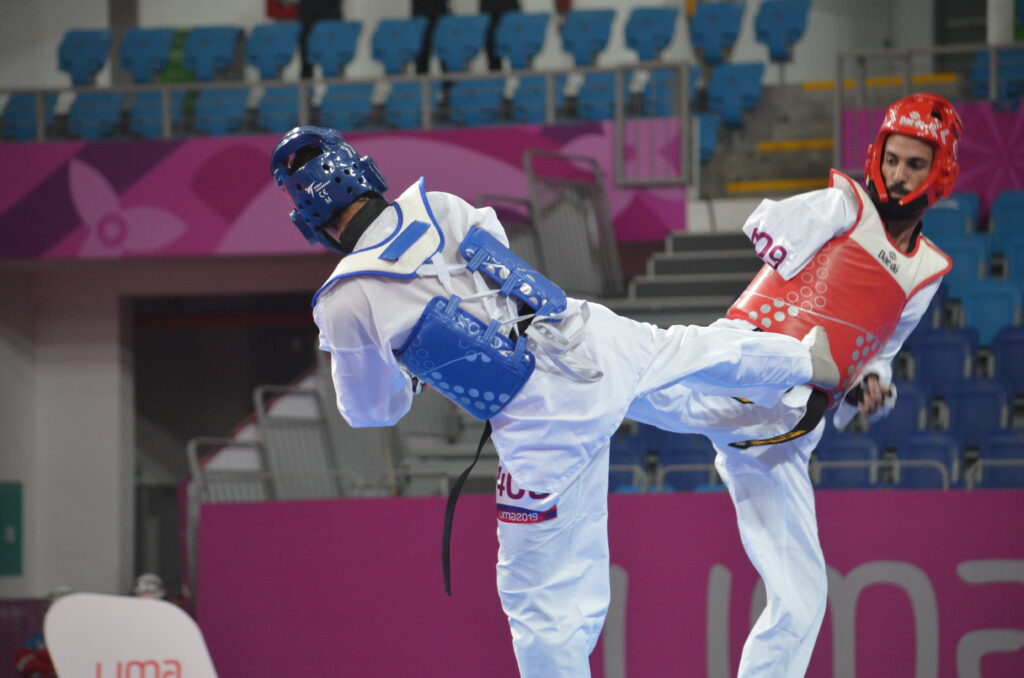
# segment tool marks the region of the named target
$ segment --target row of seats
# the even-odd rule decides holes
[[[447,88],[434,81],[428,98],[433,119],[444,118],[457,125],[490,125],[503,122],[540,123],[546,119],[547,80],[543,75],[517,79],[512,95],[505,97],[510,84],[502,77],[453,81]],[[318,103],[308,102],[316,122],[349,130],[384,124],[400,128],[419,128],[422,119],[423,85],[418,82],[394,82],[390,87],[381,115],[375,114],[373,82],[330,85]],[[68,112],[68,135],[93,140],[118,134],[123,110],[126,114],[128,131],[146,138],[161,137],[162,91],[150,90],[129,95],[111,90],[78,93]],[[712,111],[700,114],[702,156],[705,160],[715,147],[719,125],[740,122],[742,109],[751,106],[760,92],[761,64],[726,64],[714,70],[709,84]],[[200,89],[193,100],[180,88],[169,93],[170,129],[180,129],[186,103],[195,116],[192,128],[206,134],[222,134],[239,131],[248,116],[249,88]],[[614,117],[616,100],[614,71],[587,73],[573,95],[568,95],[568,78],[564,75],[553,76],[554,108],[558,119],[606,120]],[[626,70],[623,80],[626,114],[649,116],[677,116],[679,69],[643,71],[646,82]],[[257,129],[277,133],[298,124],[300,105],[297,87],[288,85],[266,88],[252,112]],[[4,138],[27,140],[35,138],[36,102],[33,94],[12,95],[0,117]],[[53,129],[55,96],[47,96],[43,102],[47,129]],[[701,71],[693,68],[687,86],[692,98]]]
[[[1024,431],[1000,431],[985,436],[970,467],[966,462],[959,442],[945,431],[917,430],[903,435],[896,446],[888,446],[867,434],[836,434],[824,435],[815,451],[810,470],[812,482],[820,489],[911,488],[943,489],[953,487],[1024,487]],[[715,451],[708,439],[699,435],[672,434],[641,425],[637,434],[618,434],[611,440],[609,486],[612,492],[719,490],[725,489],[714,468]]]
[[[721,63],[737,37],[745,4],[736,2],[700,3],[689,22],[691,42],[709,66]],[[438,20],[432,42],[435,53],[447,71],[461,71],[484,48],[491,16],[485,15],[444,15]],[[242,30],[234,26],[202,26],[190,30],[183,46],[185,65],[200,81],[208,81],[233,61]],[[508,59],[513,69],[529,69],[531,59],[543,48],[550,14],[510,11],[500,16],[495,31],[495,52]],[[119,47],[120,62],[138,84],[151,82],[169,63],[176,30],[169,28],[133,28],[126,33]],[[401,74],[421,49],[428,23],[424,16],[380,20],[371,39],[373,57],[384,65],[387,74]],[[607,46],[616,9],[569,9],[561,26],[562,49],[571,54],[577,67],[593,65],[599,53]],[[757,39],[767,45],[772,61],[787,61],[792,44],[801,37],[806,26],[807,0],[769,0],[761,4],[756,21]],[[245,61],[257,68],[264,79],[276,79],[294,54],[301,30],[297,21],[255,25],[245,42]],[[67,31],[58,50],[59,68],[69,74],[74,85],[89,85],[108,59],[113,37],[109,29]],[[632,8],[625,29],[625,43],[643,61],[655,61],[674,38],[679,7],[670,6]],[[308,38],[309,59],[321,67],[326,77],[338,76],[353,57],[363,24],[357,21],[321,20],[315,24]]]

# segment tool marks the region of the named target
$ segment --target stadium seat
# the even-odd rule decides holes
[[[469,62],[480,53],[484,45],[491,16],[486,14],[470,15],[445,14],[439,18],[435,27],[432,39],[433,50],[446,71],[459,72],[467,70]]]
[[[930,396],[946,397],[952,392],[953,388],[969,375],[976,346],[971,340],[976,334],[967,329],[961,330],[947,329],[922,333],[921,337],[915,337],[911,348],[915,363],[915,379],[926,389]]]
[[[956,243],[967,239],[968,233],[968,219],[966,213],[960,209],[959,205],[950,201],[942,201],[927,211],[922,218],[923,227],[922,231],[926,237],[943,249],[947,243]]]
[[[658,431],[652,435],[653,430],[648,427],[643,427],[647,432],[647,440],[648,448],[657,453],[659,464],[656,477],[656,485],[660,490],[673,491],[702,489],[715,483],[714,462],[716,453],[711,443],[706,437],[699,435],[677,434]]]
[[[951,205],[957,206],[964,215],[967,220],[967,232],[977,232],[979,226],[978,219],[980,208],[980,195],[975,192],[958,192],[953,194],[948,198],[938,201],[932,208],[933,211]]]
[[[770,60],[774,62],[789,62],[792,57],[792,47],[803,35],[806,28],[809,0],[767,0],[760,5],[755,21],[756,40],[768,46]]]
[[[108,137],[116,132],[120,121],[121,111],[125,98],[125,94],[120,92],[96,91],[79,93],[71,105],[68,115],[68,133],[74,137],[92,140]]]
[[[993,250],[1001,253],[1005,252],[1005,248],[1018,236],[1024,233],[1024,190],[1005,190],[998,195],[991,205],[989,221],[989,231],[993,239]]]
[[[695,113],[693,117],[699,121],[699,149],[701,162],[707,162],[716,150],[721,119],[717,113]]]
[[[1003,328],[995,337],[991,345],[994,361],[994,370],[995,378],[1001,382],[1011,396],[1024,395],[1024,327],[1018,326],[1009,326]]]
[[[529,69],[531,60],[542,49],[550,15],[546,13],[524,13],[517,11],[509,11],[502,14],[497,24],[495,36],[495,53],[500,57],[508,57],[512,70]]]
[[[126,32],[120,44],[119,53],[121,67],[131,74],[135,83],[152,83],[159,73],[167,67],[171,56],[172,47],[176,31],[168,28],[132,28]]]
[[[1003,249],[1003,256],[1006,278],[1020,285],[1024,286],[1024,232],[1014,237],[1009,239],[1008,243],[1002,245]]]
[[[372,40],[372,57],[383,64],[388,75],[401,74],[408,63],[416,59],[422,47],[427,24],[427,17],[415,16],[405,19],[382,19],[378,24]]]
[[[586,74],[582,85],[577,95],[577,113],[581,118],[589,120],[606,120],[614,117],[615,107],[615,74],[608,72]],[[624,83],[623,90],[625,94],[629,83]]]
[[[894,408],[886,417],[870,424],[868,433],[878,444],[881,450],[898,447],[907,436],[922,430],[927,426],[928,396],[924,387],[911,381],[900,381],[895,383],[897,396]]]
[[[238,28],[227,26],[199,26],[191,29],[186,37],[183,50],[184,66],[200,81],[212,81],[216,73],[231,66],[235,60],[237,44],[242,31]]]
[[[91,85],[95,76],[103,67],[108,56],[113,36],[112,30],[106,29],[82,29],[80,30],[70,30],[65,33],[58,48],[58,63],[59,69],[69,74],[74,86],[86,86]]]
[[[296,87],[283,86],[266,89],[256,108],[256,125],[267,132],[284,132],[298,125],[298,96]]]
[[[653,61],[658,59],[661,52],[671,43],[674,36],[679,10],[678,6],[665,6],[663,7],[635,7],[631,13],[626,25],[625,32],[626,46],[636,52],[640,61]]]
[[[1006,393],[1001,384],[993,380],[983,379],[967,379],[953,386],[947,400],[949,407],[950,422],[949,433],[963,447],[977,447],[984,437],[1003,428],[1008,418],[1009,402]]]
[[[896,450],[896,458],[895,468],[898,479],[894,486],[901,488],[928,489],[946,489],[958,479],[961,462],[961,449],[956,440],[947,434],[939,431],[919,431],[907,435],[900,442]],[[936,465],[941,465],[944,472]]]
[[[1006,325],[1020,325],[1022,308],[1022,293],[1020,287],[1014,282],[999,280],[982,280],[972,283],[966,290],[963,297],[963,306],[965,325],[978,329],[979,341],[982,346],[989,346],[996,335]]]
[[[732,47],[736,40],[740,29],[745,3],[739,2],[706,2],[698,5],[696,11],[689,21],[690,28],[691,44],[695,50],[700,50],[703,62],[711,67],[724,62],[726,52]]]
[[[406,129],[413,129],[421,127],[422,121],[422,85],[418,82],[399,82],[393,84],[385,105],[384,112],[385,120],[390,124],[396,127]],[[431,99],[432,105],[436,102],[441,86],[440,82],[434,82],[431,89]]]
[[[865,436],[845,436],[820,443],[816,451],[817,459],[816,465],[820,470],[819,488],[841,489],[870,488],[878,483],[878,468],[879,450],[874,440]]]
[[[502,106],[502,96],[506,81],[502,79],[461,80],[454,82],[448,93],[449,116],[452,121],[466,126],[493,124],[498,121]]]
[[[140,91],[135,94],[129,109],[129,129],[145,138],[160,138],[162,134],[162,91]],[[180,120],[186,92],[177,90],[170,93],[170,103],[171,125],[172,130]]]
[[[21,94],[12,94],[9,98],[0,117],[0,130],[4,138],[22,141],[33,140],[36,136],[36,98],[34,94],[23,93]],[[56,93],[43,95],[44,128],[48,129],[53,122]]]
[[[969,288],[982,278],[983,273],[987,266],[983,245],[974,241],[963,240],[959,242],[944,243],[939,247],[953,260],[953,268],[944,276],[943,283],[947,286],[950,299],[962,299]]]
[[[1024,488],[1024,432],[1018,431],[1001,431],[990,434],[984,438],[979,448],[978,463],[965,474],[965,478],[970,477],[969,487],[998,488]]]
[[[362,26],[361,22],[324,19],[315,23],[309,34],[307,42],[307,57],[311,63],[320,66],[324,77],[330,78],[340,76],[345,66],[351,62],[354,56]]]
[[[199,91],[195,104],[194,115],[194,125],[197,130],[212,135],[220,135],[238,131],[245,120],[248,89],[204,89]]]
[[[714,69],[708,84],[708,103],[710,110],[720,114],[725,124],[731,127],[741,127],[743,123],[742,112],[754,108],[761,95],[762,88],[761,81],[764,71],[764,63],[745,63],[741,64],[721,64]],[[737,3],[718,3],[722,4],[739,4]],[[702,5],[699,7],[707,7],[712,5]]]
[[[597,54],[603,50],[607,44],[615,11],[611,9],[571,9],[566,13],[562,29],[562,48],[573,56],[576,66],[588,66],[594,64]]]
[[[546,81],[545,76],[532,76],[521,78],[513,96],[511,115],[515,121],[526,123],[540,123],[545,121]],[[564,91],[566,77],[564,75],[555,77],[554,87],[555,107],[556,113],[562,107],[564,100]]]
[[[1024,49],[998,50],[997,83],[997,99],[1019,99],[1024,91]],[[989,95],[989,75],[990,57],[987,51],[977,53],[968,74],[971,91],[976,98],[987,99]]]
[[[641,491],[646,489],[647,482],[645,468],[647,450],[645,440],[640,436],[616,435],[611,438],[610,445],[609,476],[609,492],[626,492]]]
[[[645,116],[664,117],[671,117],[679,114],[677,107],[678,91],[677,87],[678,71],[674,69],[653,69],[642,93],[642,111]],[[692,106],[696,96],[697,84],[700,77],[700,67],[692,66],[689,71],[689,101]]]
[[[246,62],[258,69],[261,79],[270,80],[278,79],[282,70],[293,58],[298,42],[300,27],[299,22],[285,21],[257,25],[253,27],[246,43]],[[312,44],[312,33],[308,41]]]
[[[320,124],[342,130],[356,129],[365,126],[369,121],[372,110],[372,95],[375,86],[371,83],[334,85],[328,88],[320,104]]]

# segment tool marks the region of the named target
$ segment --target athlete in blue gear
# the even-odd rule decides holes
[[[344,255],[334,272],[314,297],[313,316],[320,330],[320,348],[330,353],[339,411],[352,426],[391,426],[410,410],[415,380],[427,382],[478,418],[488,419],[500,461],[497,506],[499,544],[497,582],[503,608],[508,616],[520,674],[529,678],[589,677],[589,656],[597,641],[609,603],[607,488],[610,439],[628,410],[656,411],[642,405],[675,384],[703,394],[743,397],[770,408],[788,388],[810,382],[829,388],[840,380],[823,333],[814,330],[802,341],[782,335],[692,326],[661,328],[620,317],[601,305],[566,297],[559,288],[507,249],[508,240],[492,208],[477,209],[452,194],[426,191],[422,178],[391,204],[382,198],[388,186],[371,158],[357,154],[336,130],[304,126],[286,133],[272,155],[272,176],[293,201],[292,221],[308,240]]]

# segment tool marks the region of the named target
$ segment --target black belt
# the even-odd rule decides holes
[[[451,597],[451,569],[450,565],[451,537],[455,508],[462,489],[471,472],[480,458],[483,448],[491,436],[492,428],[490,420],[485,423],[474,458],[468,467],[462,472],[453,485],[449,495],[445,511],[442,541],[442,564],[445,593]],[[518,322],[517,329],[519,335],[524,335],[532,321],[533,315]],[[533,310],[521,302],[518,309],[520,315],[525,315]]]

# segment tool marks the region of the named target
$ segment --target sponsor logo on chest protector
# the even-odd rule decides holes
[[[899,270],[899,266],[896,253],[892,250],[887,251],[883,249],[878,252],[877,257],[883,265],[890,270],[893,274],[897,274]]]

